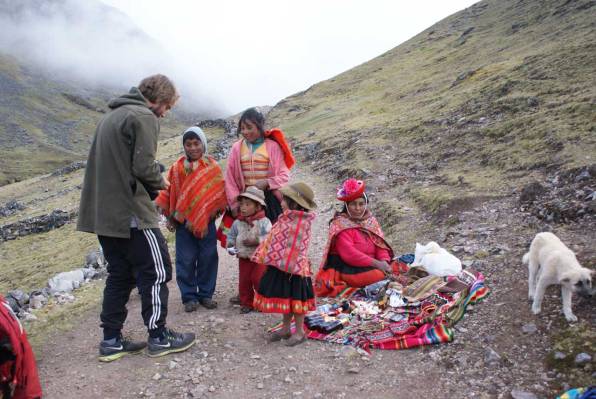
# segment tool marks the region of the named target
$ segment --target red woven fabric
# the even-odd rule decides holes
[[[311,274],[310,267],[310,263],[308,259],[308,248],[311,235],[311,226],[316,214],[307,212],[291,210],[286,210],[281,214],[269,233],[257,248],[251,259],[254,262],[275,267],[284,272],[297,275],[306,276]]]
[[[289,170],[295,165],[295,158],[282,130],[278,129],[279,128],[275,128],[265,132],[265,137],[269,138],[277,142],[280,146],[284,155],[284,160],[286,165]]]
[[[155,202],[165,216],[170,217],[185,225],[196,237],[202,238],[207,231],[209,222],[218,216],[227,207],[223,175],[221,169],[215,160],[210,157],[199,160],[199,167],[194,170],[189,170],[186,163],[186,157],[184,155],[173,164],[168,173],[168,178],[170,185],[169,190],[162,190]]]
[[[42,392],[36,367],[35,357],[28,341],[26,333],[17,318],[4,298],[0,294],[0,339],[7,338],[10,342],[15,359],[0,364],[0,384],[9,383],[14,385],[14,390],[13,399],[33,399],[42,397]]]

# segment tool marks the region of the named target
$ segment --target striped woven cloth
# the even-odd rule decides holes
[[[426,295],[412,309],[399,310],[395,313],[403,313],[406,317],[403,321],[393,322],[385,320],[374,320],[357,323],[353,322],[342,329],[330,334],[323,334],[319,332],[307,330],[307,338],[335,343],[353,345],[368,351],[373,348],[378,349],[392,350],[413,348],[426,345],[431,345],[451,342],[454,338],[454,325],[464,317],[467,306],[479,302],[488,296],[489,291],[485,284],[484,276],[479,272],[471,270],[465,270],[463,275],[447,278],[438,284],[433,278],[432,289],[425,289]],[[340,293],[337,298],[344,299],[358,297],[357,289],[347,289]],[[440,287],[449,284],[453,287],[458,286],[465,287],[457,292],[440,292]],[[281,328],[280,324],[272,328],[271,332]],[[429,286],[423,283],[418,283],[416,287]]]

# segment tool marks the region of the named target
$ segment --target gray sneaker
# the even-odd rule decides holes
[[[125,338],[117,337],[109,340],[101,340],[99,347],[99,354],[98,360],[102,362],[110,362],[118,359],[128,354],[133,354],[140,353],[146,346],[146,342],[135,342]]]
[[[148,356],[153,357],[160,357],[172,353],[183,352],[192,346],[195,342],[195,333],[179,333],[169,329],[165,329],[163,334],[161,337],[155,338],[149,337],[147,347]]]

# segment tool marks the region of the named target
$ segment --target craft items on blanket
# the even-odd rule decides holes
[[[456,257],[440,246],[435,242],[432,241],[427,244],[423,245],[416,243],[415,256],[412,266],[420,266],[431,275],[442,277],[456,275],[461,272],[462,268],[461,261]]]
[[[383,349],[403,349],[426,345],[450,342],[454,337],[454,326],[463,316],[468,304],[476,303],[488,295],[483,275],[476,271],[468,269],[454,276],[442,277],[429,275],[420,268],[412,268],[406,273],[398,278],[402,281],[385,280],[360,289],[346,289],[334,298],[322,298],[325,303],[306,316],[307,338],[342,344],[349,344],[368,351],[372,348]],[[278,325],[271,330],[277,330]]]
[[[413,254],[405,254],[398,257],[397,260],[401,262],[409,265],[413,263],[415,258],[415,255]]]

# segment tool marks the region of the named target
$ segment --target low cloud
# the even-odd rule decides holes
[[[49,75],[60,80],[79,81],[90,86],[107,87],[120,91],[137,84],[143,77],[156,73],[164,73],[174,80],[182,93],[181,107],[188,111],[205,116],[220,116],[228,112],[210,93],[206,93],[196,73],[190,74],[187,66],[178,61],[159,43],[136,26],[132,20],[116,9],[95,1],[59,0],[0,0],[0,51],[34,64]]]

